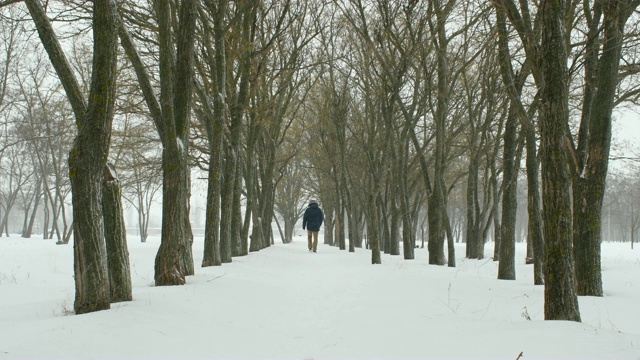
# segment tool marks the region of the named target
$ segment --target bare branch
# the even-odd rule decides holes
[[[25,0],[3,0],[5,1],[0,1],[0,8],[16,3],[24,1]]]

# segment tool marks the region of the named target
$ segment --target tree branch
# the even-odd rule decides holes
[[[55,34],[43,7],[39,0],[26,0],[25,2],[35,24],[42,43],[53,65],[64,88],[75,115],[76,121],[83,119],[86,112],[87,106],[80,87],[69,63]]]
[[[5,1],[0,1],[0,8],[16,3],[24,1],[25,0],[3,0]]]
[[[121,17],[119,17],[119,23],[118,27],[121,43],[126,55],[133,67],[137,77],[138,81],[152,118],[161,139],[164,139],[164,134],[163,115],[160,106],[156,97],[144,64],[137,51],[129,33],[124,24]]]

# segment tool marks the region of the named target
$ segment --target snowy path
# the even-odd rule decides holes
[[[383,265],[370,266],[370,253],[359,248],[354,254],[321,244],[317,254],[307,252],[305,240],[298,236],[292,244],[281,244],[218,267],[200,268],[202,249],[201,239],[196,239],[194,254],[197,275],[187,278],[187,285],[176,287],[153,287],[153,263],[159,240],[153,237],[146,245],[129,239],[135,301],[113,305],[111,310],[78,316],[63,315],[73,305],[72,246],[57,246],[48,241],[13,238],[0,240],[0,359],[198,359],[202,358],[265,359],[515,359],[521,351],[525,359],[640,359],[640,323],[637,308],[640,297],[640,250],[627,250],[627,245],[605,244],[603,250],[605,298],[580,298],[583,323],[543,321],[543,287],[532,285],[532,267],[523,264],[524,255],[517,254],[517,281],[496,281],[497,264],[490,260],[465,260],[458,255],[458,268],[428,266],[426,250],[417,249],[416,260],[406,261],[400,256],[383,255]],[[464,254],[464,247],[458,247],[458,254]]]

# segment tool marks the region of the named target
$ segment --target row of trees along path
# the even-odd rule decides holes
[[[527,183],[527,232],[536,284],[545,284],[545,319],[580,320],[577,295],[603,296],[600,257],[602,210],[611,146],[612,113],[615,107],[638,100],[636,40],[640,0],[600,1],[542,0],[536,3],[511,0],[474,1],[442,0],[404,3],[349,0],[325,2],[195,0],[144,2],[107,0],[88,3],[73,0],[45,9],[41,0],[3,0],[0,5],[4,18],[15,21],[30,17],[71,107],[77,131],[67,159],[72,201],[76,296],[74,306],[76,314],[108,309],[111,302],[132,300],[120,180],[115,169],[130,149],[117,145],[113,129],[126,123],[122,138],[135,133],[128,125],[132,114],[141,114],[154,129],[162,154],[149,168],[162,168],[162,219],[161,242],[155,261],[155,285],[182,285],[195,272],[191,248],[194,240],[190,219],[191,169],[196,166],[207,172],[203,266],[217,266],[273,244],[272,218],[284,242],[290,242],[308,194],[317,194],[326,209],[325,242],[353,251],[364,244],[371,250],[373,264],[381,263],[381,251],[399,255],[401,240],[404,259],[412,259],[419,230],[427,228],[429,264],[455,266],[454,242],[463,236],[468,258],[481,259],[492,228],[499,279],[515,279],[517,185],[523,156]],[[52,18],[79,40],[90,28],[93,48],[88,80],[69,59]],[[11,84],[12,46],[6,46],[0,107],[5,114],[14,111],[6,95]],[[150,200],[138,199],[137,206],[145,240]]]

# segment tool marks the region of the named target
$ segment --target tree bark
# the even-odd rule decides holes
[[[379,228],[379,210],[376,201],[377,197],[374,190],[374,192],[368,195],[367,214],[368,212],[367,228],[367,232],[369,240],[369,244],[371,249],[371,264],[381,264],[381,255],[379,243],[380,243],[379,238],[380,233]]]
[[[570,194],[570,179],[566,141],[566,131],[569,117],[568,102],[568,81],[566,37],[563,20],[564,14],[564,0],[542,0],[540,6],[542,25],[541,60],[543,79],[540,108],[543,214],[544,232],[546,239],[545,284],[545,320],[563,320],[580,321],[580,316],[576,290],[572,245],[572,216]]]
[[[446,263],[444,248],[446,200],[445,195],[444,174],[446,169],[445,158],[446,126],[446,118],[450,102],[449,95],[450,88],[449,79],[449,68],[447,59],[449,55],[447,53],[449,41],[446,30],[445,23],[451,9],[450,3],[443,5],[440,0],[433,3],[436,23],[432,24],[435,34],[433,41],[436,53],[437,71],[437,99],[434,117],[435,128],[434,177],[433,192],[429,197],[428,211],[429,221],[429,241],[428,245],[429,257],[429,264],[442,265]]]
[[[126,231],[123,214],[120,185],[115,170],[110,164],[106,164],[104,172],[104,178],[102,186],[102,202],[105,230],[105,239],[109,279],[110,297],[111,303],[132,300],[132,287],[130,271],[129,254],[127,246]]]
[[[544,285],[543,265],[544,259],[544,240],[540,204],[539,163],[537,157],[536,138],[532,127],[523,127],[523,131],[525,131],[526,141],[527,156],[526,160],[528,192],[527,202],[528,214],[528,231],[532,244],[533,249],[534,273],[534,285]]]
[[[93,16],[94,55],[89,100],[87,105],[77,81],[59,44],[42,6],[38,0],[27,0],[26,4],[32,16],[43,44],[62,83],[75,115],[78,128],[78,134],[69,155],[69,172],[71,181],[74,222],[74,275],[76,291],[74,310],[79,314],[108,309],[110,305],[110,295],[107,271],[106,250],[104,239],[104,226],[101,199],[102,173],[107,160],[115,100],[117,53],[117,11],[115,1],[103,1],[94,3]]]
[[[163,198],[162,239],[155,261],[155,284],[159,286],[184,284],[187,270],[183,264],[185,251],[191,251],[186,226],[188,219],[188,211],[187,207],[189,182],[187,158],[188,154],[188,139],[192,89],[196,12],[197,4],[193,1],[185,1],[180,4],[179,21],[180,26],[177,35],[176,57],[174,58],[171,9],[167,1],[156,2],[159,28],[161,87],[160,101],[163,123],[161,135],[163,146],[162,162],[163,166]]]
[[[503,169],[503,184],[501,241],[500,246],[498,274],[498,279],[505,280],[516,280],[515,267],[515,232],[517,205],[517,182],[519,166],[515,161],[520,158],[517,155],[517,145],[518,141],[517,128],[517,116],[515,110],[511,110],[506,121],[504,136]]]
[[[30,238],[32,234],[34,224],[42,195],[42,182],[39,178],[36,188],[34,198],[34,204],[33,209],[26,228],[22,236],[25,238]]]
[[[578,162],[573,173],[574,187],[574,220],[573,253],[576,261],[577,295],[603,296],[601,268],[601,215],[607,175],[611,142],[612,112],[614,106],[625,24],[630,14],[638,5],[638,1],[603,1],[594,5],[601,8],[603,17],[602,32],[603,36],[601,42],[596,41],[600,38],[596,34],[600,31],[599,16],[595,16],[590,24],[593,41],[587,44],[586,60],[587,68],[582,124],[577,152]],[[602,43],[602,53],[599,59],[597,48]]]

